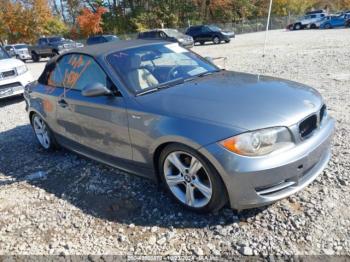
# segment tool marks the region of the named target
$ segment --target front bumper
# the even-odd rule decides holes
[[[3,98],[23,94],[25,86],[34,81],[33,77],[29,71],[21,75],[19,75],[6,79],[0,79],[0,99]]]
[[[180,45],[181,46],[185,48],[193,48],[194,44],[194,42],[192,41],[190,42],[183,42],[179,43]]]
[[[226,187],[230,202],[230,206],[235,209],[240,210],[267,205],[297,192],[301,190],[312,182],[325,168],[331,156],[331,150],[330,146],[332,137],[334,130],[335,122],[331,117],[327,117],[323,122],[319,130],[311,137],[286,152],[259,157],[246,157],[235,154],[225,149],[216,143],[200,149],[200,152],[208,158],[221,175]]]

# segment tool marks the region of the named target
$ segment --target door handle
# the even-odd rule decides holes
[[[58,101],[58,105],[62,107],[63,108],[64,108],[68,107],[68,103],[63,99],[62,99]]]

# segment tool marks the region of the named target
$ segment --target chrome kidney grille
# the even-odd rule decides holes
[[[326,105],[323,105],[318,113],[310,116],[303,120],[299,125],[299,134],[301,138],[302,139],[306,139],[311,136],[314,132],[320,125],[326,115]]]

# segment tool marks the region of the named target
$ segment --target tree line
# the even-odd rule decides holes
[[[267,15],[269,0],[0,0],[0,41],[19,42],[33,42],[37,37],[45,35],[63,35],[70,38],[83,38],[90,35],[104,32],[116,34],[122,34],[141,31],[151,28],[163,27],[186,27],[190,24],[213,23],[227,23],[236,22],[263,17]],[[274,16],[300,15],[311,9],[326,9],[331,12],[350,9],[350,0],[274,0],[272,12]]]

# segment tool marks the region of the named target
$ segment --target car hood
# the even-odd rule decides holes
[[[3,72],[3,71],[10,70],[16,67],[24,65],[25,64],[21,61],[17,59],[11,58],[7,58],[9,59],[0,59],[0,71]]]
[[[276,126],[290,126],[297,123],[307,116],[315,112],[320,109],[323,103],[322,98],[316,90],[298,83],[286,80],[271,77],[226,71],[222,71],[212,75],[201,77],[195,80],[152,93],[137,97],[137,101],[144,106],[157,112],[169,115],[187,117],[195,119],[208,121],[247,130],[252,130]]]
[[[235,35],[235,33],[230,31],[223,31],[221,32],[225,35],[227,35],[232,36],[230,35]]]

